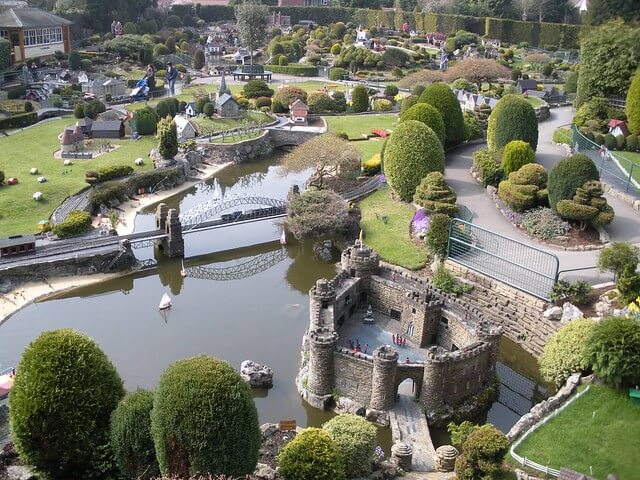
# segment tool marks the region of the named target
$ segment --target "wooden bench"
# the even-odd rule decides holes
[[[264,70],[264,65],[242,65],[241,68],[233,72],[233,77],[235,81],[239,79],[243,81],[247,79],[251,80],[257,78],[271,82],[272,72]]]

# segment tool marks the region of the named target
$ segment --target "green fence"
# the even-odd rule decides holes
[[[557,278],[559,266],[559,258],[553,254],[528,245],[518,241],[495,233],[462,220],[455,218],[451,222],[447,254],[449,259],[459,264],[511,286],[534,296],[548,301],[553,286]]]

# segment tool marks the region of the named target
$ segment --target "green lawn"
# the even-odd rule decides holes
[[[211,117],[213,118],[199,117],[195,117],[192,119],[198,126],[202,135],[211,135],[226,129],[237,127],[241,125],[242,120],[252,123],[268,123],[272,121],[272,117],[262,112],[248,111],[243,112],[242,119]]]
[[[627,151],[616,152],[614,151],[613,153],[626,171],[631,173],[633,177],[636,181],[640,182],[640,153],[636,152],[625,152]],[[623,175],[622,172],[619,174]]]
[[[333,116],[324,117],[328,124],[329,131],[336,132],[346,132],[350,138],[354,138],[359,137],[363,134],[370,134],[372,129],[376,128],[393,130],[397,122],[398,116],[395,114],[374,114],[370,115],[355,115]]]
[[[362,153],[362,159],[363,161],[367,160],[376,154],[380,153],[382,146],[385,140],[381,138],[374,138],[366,141],[351,142],[351,144],[359,149]]]
[[[536,97],[530,96],[526,97],[526,98],[531,105],[532,105],[534,109],[537,108],[547,105],[548,104],[544,101]]]
[[[4,171],[6,178],[18,177],[19,185],[0,187],[0,236],[36,232],[38,221],[48,219],[54,209],[68,196],[79,191],[87,185],[84,181],[86,170],[95,169],[105,165],[125,163],[132,165],[137,156],[145,159],[157,141],[152,137],[146,137],[136,141],[128,140],[111,142],[121,146],[113,151],[91,160],[74,160],[73,166],[64,166],[62,160],[56,160],[52,155],[60,148],[58,137],[64,127],[74,125],[75,119],[68,117],[62,119],[46,122],[6,137],[0,137],[0,170]],[[33,200],[32,195],[37,191],[44,193],[44,199],[38,202]],[[47,183],[38,184],[35,179],[41,175],[47,177]],[[152,162],[146,161],[144,166],[134,168],[145,169],[152,169]],[[33,166],[39,170],[38,176],[33,176],[28,173]]]
[[[518,454],[538,463],[556,468],[565,467],[589,475],[591,466],[595,478],[604,479],[612,472],[620,479],[637,478],[638,473],[637,462],[640,439],[640,405],[631,403],[626,391],[618,392],[604,386],[592,385],[590,391],[570,405],[556,417],[530,435],[517,449]]]
[[[379,253],[382,259],[391,263],[414,270],[422,268],[427,264],[427,255],[426,248],[416,245],[409,236],[410,223],[415,211],[413,207],[409,204],[391,199],[390,188],[383,188],[363,200],[360,205],[362,215],[361,226],[365,235],[365,242]],[[382,218],[386,215],[387,219],[386,224]]]

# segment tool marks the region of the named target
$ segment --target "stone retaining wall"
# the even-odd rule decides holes
[[[265,131],[258,137],[231,144],[201,144],[205,157],[209,162],[219,164],[231,162],[236,163],[242,163],[250,160],[258,156],[265,155],[271,152],[273,148],[269,131]]]
[[[470,292],[461,296],[462,300],[481,310],[490,320],[504,327],[504,334],[534,356],[539,357],[549,337],[559,329],[560,322],[544,318],[542,314],[549,304],[544,301],[509,286],[499,281],[478,273],[454,262],[447,260],[446,267],[457,275],[474,284],[474,289]]]

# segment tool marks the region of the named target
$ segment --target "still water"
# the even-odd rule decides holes
[[[258,222],[188,235],[185,242],[185,265],[191,274],[185,278],[180,275],[181,261],[164,259],[152,248],[134,250],[139,259],[158,258],[158,267],[76,290],[30,306],[19,312],[0,326],[0,366],[16,366],[25,347],[43,331],[59,328],[73,328],[94,338],[116,366],[128,389],[154,388],[163,370],[174,361],[199,354],[213,355],[230,362],[236,369],[245,358],[269,365],[275,372],[273,388],[268,391],[253,391],[261,423],[295,418],[299,425],[319,426],[332,415],[308,407],[298,396],[293,382],[299,363],[300,342],[309,318],[307,291],[318,278],[334,276],[335,265],[321,262],[314,255],[310,244],[293,244],[283,247],[277,242],[282,230],[282,220]],[[246,193],[284,200],[291,185],[304,183],[306,174],[282,176],[278,167],[279,155],[275,154],[253,163],[227,168],[213,179],[164,201],[172,207],[185,211],[216,196],[240,198]],[[500,375],[504,383],[499,400],[490,408],[486,419],[505,431],[530,408],[532,399],[541,396],[535,360],[510,341],[502,344]],[[137,216],[135,230],[142,231],[154,228],[153,212]],[[165,291],[173,298],[173,308],[165,316],[157,312],[157,304]],[[391,441],[389,430],[381,429],[378,440],[387,451]],[[436,431],[433,436],[436,443],[446,442],[446,435]],[[235,209],[255,208],[247,205]]]

